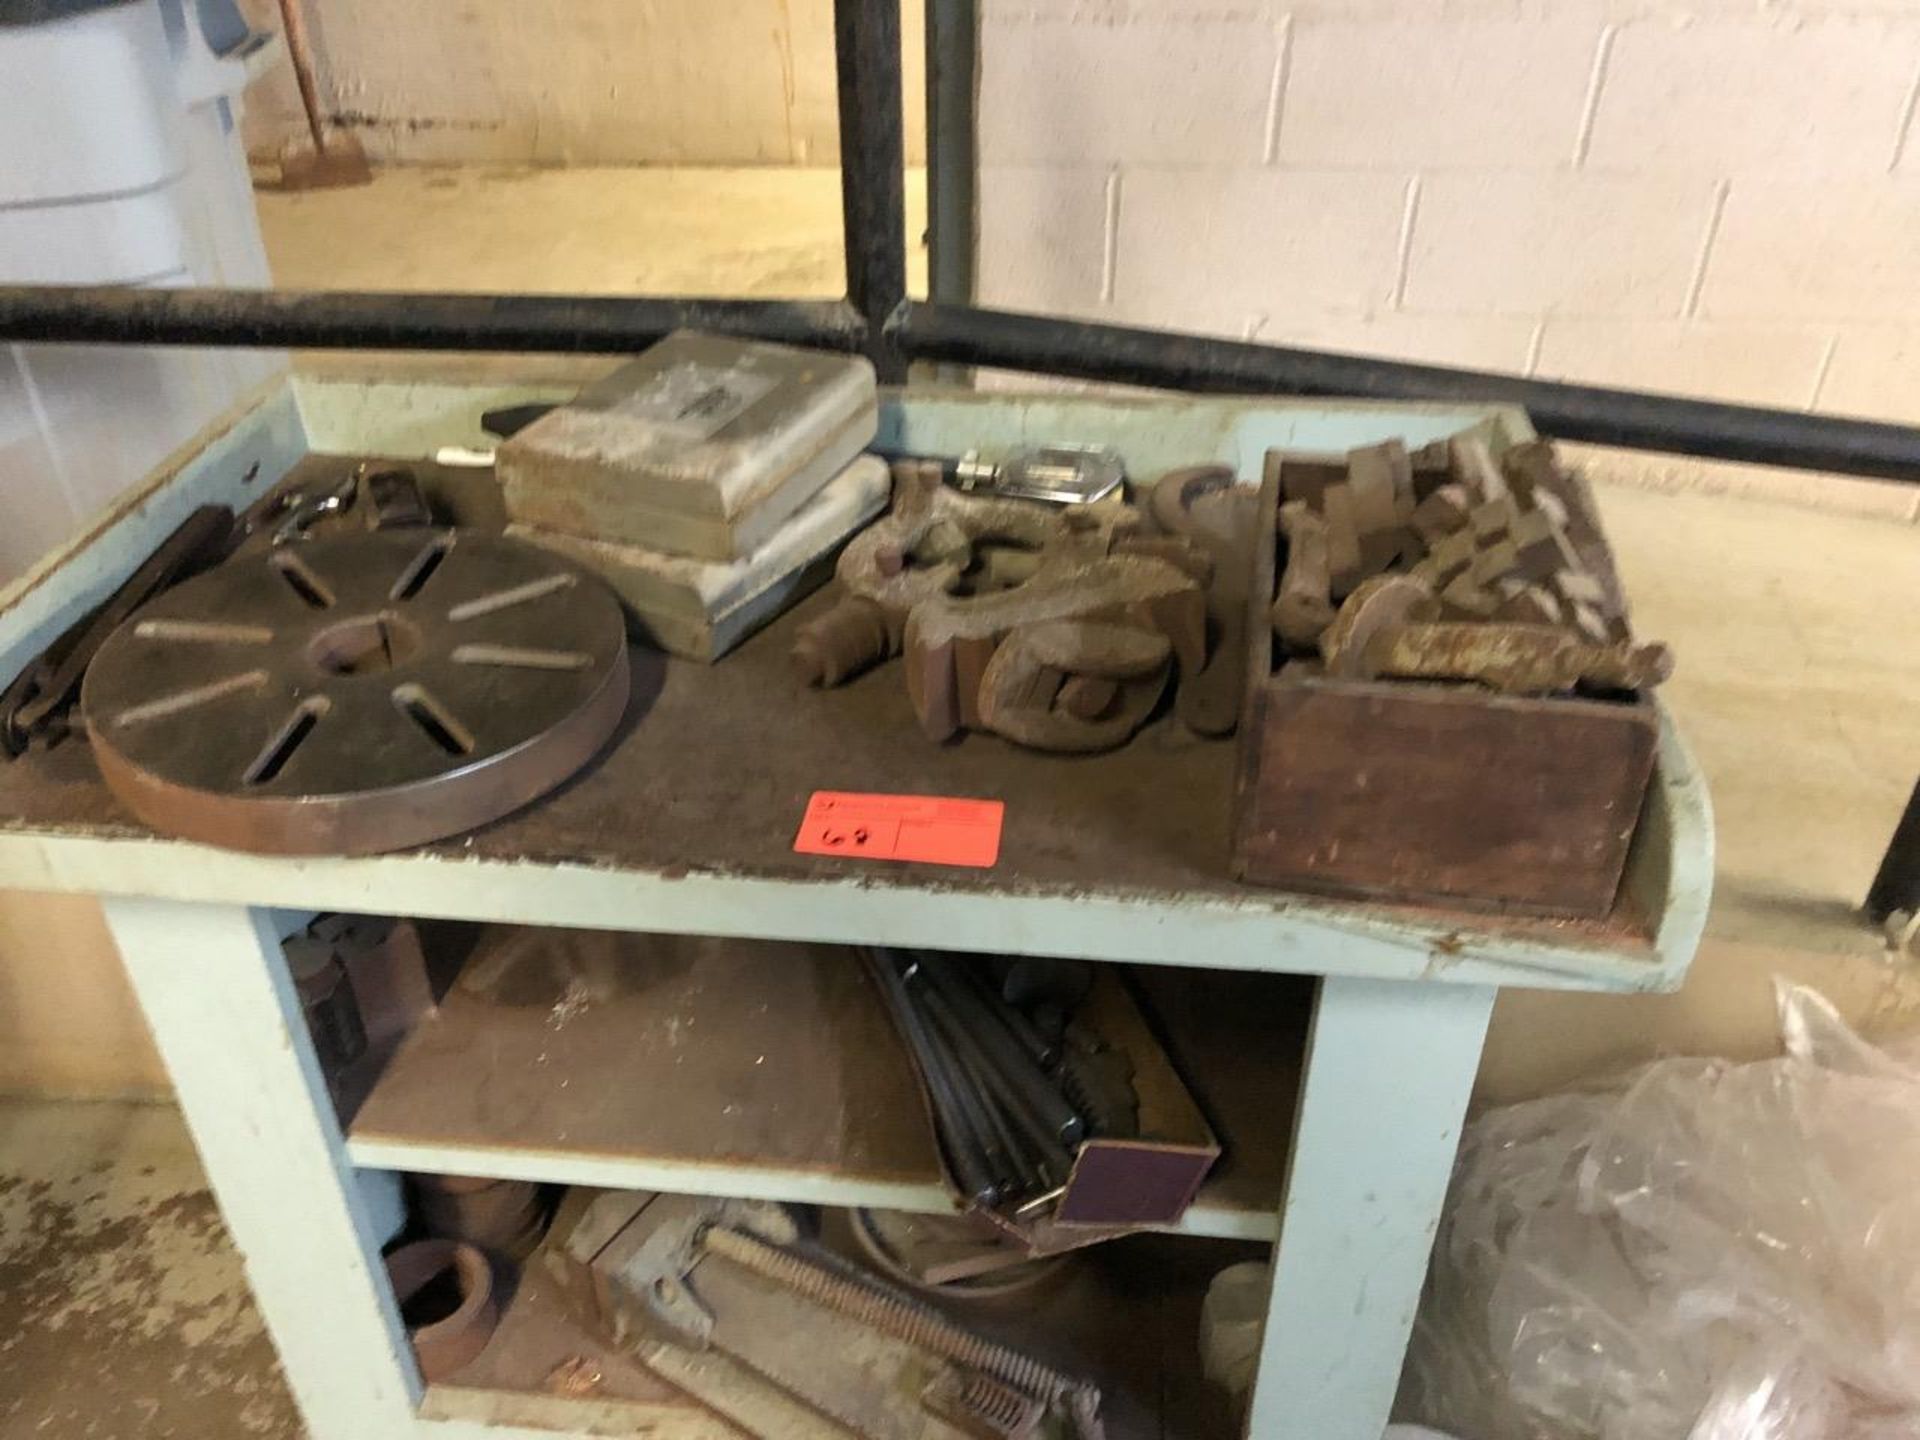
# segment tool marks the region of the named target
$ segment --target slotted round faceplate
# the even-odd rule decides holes
[[[524,805],[576,771],[611,735],[627,705],[628,679],[624,620],[618,601],[600,580],[538,547],[481,532],[405,530],[310,541],[240,556],[154,599],[111,636],[87,670],[80,701],[100,768],[119,799],[158,830],[233,848],[278,853],[369,853],[401,848],[470,829]]]

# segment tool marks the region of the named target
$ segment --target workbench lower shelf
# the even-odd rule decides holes
[[[1201,1307],[1209,1280],[1229,1264],[1267,1257],[1264,1245],[1144,1235],[1076,1253],[1027,1292],[995,1301],[931,1299],[951,1320],[1102,1389],[1105,1432],[1116,1440],[1149,1435],[1165,1440],[1232,1440],[1240,1434],[1236,1402],[1201,1374]],[[647,1435],[659,1440],[739,1440],[742,1433],[594,1332],[573,1313],[537,1258],[521,1269],[493,1337],[479,1356],[454,1376],[428,1387],[419,1411],[423,1419],[477,1423],[572,1435]],[[824,1212],[820,1237],[830,1248],[848,1252],[843,1212]]]
[[[431,937],[442,968],[460,967],[435,1012],[417,1023],[369,1084],[348,1125],[348,1156],[361,1167],[939,1213],[953,1208],[915,1077],[882,1004],[848,947],[698,937],[490,927],[456,937],[466,956],[445,955],[446,935]],[[1225,1154],[1178,1229],[1189,1234],[1268,1241],[1275,1234],[1314,986],[1299,977],[1128,966],[1165,1045],[1222,1143]]]

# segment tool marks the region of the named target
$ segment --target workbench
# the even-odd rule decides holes
[[[434,1043],[409,1048],[354,1115],[341,1119],[323,1081],[279,943],[300,917],[327,911],[827,944],[868,943],[1076,957],[1148,967],[1228,1155],[1181,1224],[1183,1234],[1272,1243],[1275,1274],[1250,1427],[1261,1440],[1377,1440],[1389,1413],[1493,999],[1500,985],[1622,992],[1673,989],[1683,980],[1704,923],[1712,877],[1712,826],[1703,782],[1669,722],[1614,918],[1584,925],[1366,905],[1245,887],[1227,878],[1233,747],[1157,726],[1105,757],[1041,756],[981,735],[941,748],[917,734],[898,674],[879,672],[832,693],[798,690],[781,643],[790,616],[711,669],[635,649],[634,700],[610,750],[550,797],[470,836],[378,858],[288,859],[224,852],[156,836],[124,815],[75,741],[0,769],[0,885],[99,894],[313,1440],[568,1434],[710,1437],[734,1433],[671,1392],[569,1399],[504,1380],[500,1365],[460,1384],[423,1386],[383,1272],[376,1213],[396,1171],[437,1172],[939,1212],[951,1205],[912,1095],[888,1103],[794,1105],[792,1095],[872,1095],[871,1036],[841,1010],[769,980],[778,1025],[713,1002],[700,1042],[765,1070],[710,1127],[650,1119],[651,1052],[618,1023],[530,1040],[449,1005]],[[283,378],[204,433],[0,600],[0,659],[9,675],[105,596],[199,503],[244,505],[312,453],[428,457],[439,445],[483,445],[480,412],[566,391],[337,375]],[[1047,396],[906,390],[885,400],[880,444],[934,454],[1066,438],[1114,444],[1135,474],[1221,459],[1252,481],[1269,446],[1338,451],[1397,435],[1416,445],[1491,417],[1515,439],[1529,433],[1520,412],[1467,406]],[[1007,802],[1002,858],[985,871],[795,855],[790,845],[809,794],[821,789],[975,796]],[[463,1103],[506,1086],[513,1105]]]

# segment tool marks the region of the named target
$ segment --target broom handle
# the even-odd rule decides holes
[[[295,74],[316,152],[325,150],[325,136],[310,41],[300,0],[278,0],[290,62]]]

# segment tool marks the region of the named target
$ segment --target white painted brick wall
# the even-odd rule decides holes
[[[1868,181],[1808,179],[1733,181],[1707,267],[1700,303],[1701,313],[1715,317],[1824,319],[1842,322],[1920,321],[1920,178],[1884,177]]]
[[[986,17],[982,43],[999,59],[982,70],[978,99],[980,153],[992,163],[1028,162],[1256,165],[1265,157],[1267,119],[1278,41],[1273,25],[1260,20],[1150,17],[1124,22],[1013,19]]]
[[[982,302],[1784,407],[1920,419],[1920,0],[982,0]]]
[[[1532,320],[1489,316],[1459,317],[1386,312],[1367,316],[1335,315],[1281,328],[1261,325],[1254,338],[1279,340],[1356,354],[1392,354],[1411,361],[1513,373],[1526,369],[1539,327]]]
[[[1176,315],[1185,300],[1203,292],[1209,305],[1256,312],[1293,308],[1295,313],[1332,309],[1370,310],[1389,306],[1395,286],[1406,179],[1390,174],[1292,170],[1165,169],[1135,165],[1119,173],[1113,294],[1127,312],[1143,320]]]
[[[1105,297],[1109,190],[1118,186],[1117,178],[1106,168],[995,164],[979,169],[977,195],[981,213],[995,215],[995,223],[981,230],[977,260],[978,286],[1007,308],[1077,314],[1094,312]]]
[[[1734,402],[1789,408],[1810,406],[1833,344],[1831,333],[1820,327],[1691,321],[1563,319],[1550,317],[1542,327],[1535,371],[1545,378],[1572,378],[1604,385],[1675,392]]]
[[[1715,190],[1705,178],[1635,177],[1543,170],[1443,172],[1422,180],[1411,240],[1404,305],[1412,311],[1657,317],[1680,315],[1687,301],[1714,211]]]
[[[1844,330],[1838,339],[1821,391],[1821,408],[1835,413],[1893,417],[1920,424],[1920,329],[1901,327],[1880,328],[1854,327]]]
[[[1797,170],[1824,176],[1884,175],[1891,163],[1920,59],[1920,26],[1904,21],[1841,19],[1796,24],[1760,18],[1679,26],[1655,21],[1625,25],[1611,39],[1587,159],[1593,166],[1635,173],[1656,169],[1719,174]]]
[[[1276,157],[1284,165],[1457,169],[1469,167],[1553,167],[1571,157],[1601,27],[1595,19],[1536,23],[1388,19],[1362,21],[1304,18],[1286,26],[1290,41]]]

